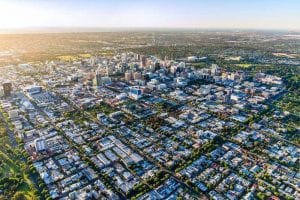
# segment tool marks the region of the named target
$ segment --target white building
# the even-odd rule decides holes
[[[40,86],[30,86],[26,88],[26,92],[31,95],[37,94],[42,92],[42,87]]]
[[[39,152],[46,150],[47,148],[46,144],[45,139],[41,138],[38,138],[34,140],[34,143],[36,151]]]
[[[13,110],[9,111],[8,115],[9,113],[9,118],[13,120],[18,118],[18,110]]]
[[[130,87],[129,97],[133,98],[133,99],[137,100],[141,98],[143,94],[142,89],[141,91],[140,87],[134,86],[135,87]]]

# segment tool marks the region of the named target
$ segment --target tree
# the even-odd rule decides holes
[[[260,192],[258,192],[257,195],[258,199],[263,200],[266,198],[265,194],[264,194]]]
[[[12,198],[12,200],[27,200],[27,199],[24,192],[16,192]]]
[[[224,139],[220,136],[216,136],[213,140],[213,141],[215,144],[219,144],[220,145],[224,143]]]

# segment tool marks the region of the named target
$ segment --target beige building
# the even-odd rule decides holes
[[[133,76],[134,80],[141,80],[142,78],[142,73],[140,72],[134,72]]]
[[[130,71],[126,71],[125,74],[125,81],[128,81],[132,80],[133,76],[132,78],[132,71],[128,70]]]

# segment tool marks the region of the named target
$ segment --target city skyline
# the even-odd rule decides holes
[[[300,0],[103,0],[0,0],[0,200],[170,200],[298,200],[300,188],[300,103]]]
[[[300,17],[298,11],[300,7],[300,3],[294,0],[282,1],[272,1],[268,0],[258,1],[239,1],[235,0],[225,1],[216,0],[212,1],[196,1],[192,0],[188,2],[179,0],[171,1],[169,0],[161,2],[157,0],[151,1],[144,0],[140,1],[124,1],[116,0],[107,2],[102,0],[98,1],[82,1],[78,0],[74,1],[37,1],[31,0],[27,1],[13,0],[12,1],[2,0],[0,3],[0,29],[23,29],[54,28],[122,28],[197,28],[212,29],[216,28],[225,29],[265,29],[288,30],[300,30],[300,24],[296,22]]]

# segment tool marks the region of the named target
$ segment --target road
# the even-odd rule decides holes
[[[36,110],[38,110],[40,114],[44,116],[47,121],[49,121],[52,126],[58,128],[56,125],[35,102],[31,100],[31,102],[34,106]],[[71,147],[72,145],[78,153],[79,153],[81,157],[83,153],[84,155],[84,151],[78,146],[79,145],[75,143],[69,138],[65,136],[67,135],[64,134],[60,134],[68,141]],[[126,199],[124,195],[124,194],[119,191],[114,191],[117,193],[121,200]],[[65,101],[68,102],[70,106],[74,108],[76,110],[78,110],[78,108],[73,104],[69,101]],[[90,164],[92,163],[92,162],[88,156],[88,164],[89,162],[90,166],[94,166]],[[98,171],[100,170],[94,170],[97,171],[99,176],[102,177],[100,172]],[[63,96],[56,94],[60,97],[65,100],[65,98]],[[112,183],[107,183],[112,187],[114,187],[110,184]],[[86,114],[86,112],[83,113]],[[103,181],[103,179],[100,180]],[[62,198],[64,196],[63,194]]]
[[[185,183],[182,179],[175,174],[175,172],[169,170],[152,157],[141,150],[131,143],[124,137],[118,135],[110,129],[106,127],[105,126],[105,131],[110,133],[116,136],[116,138],[120,139],[123,143],[127,145],[133,150],[143,156],[148,160],[158,167],[160,170],[168,174],[176,180],[195,194],[200,195],[201,199],[208,199],[205,194],[195,191],[193,187],[191,187]],[[265,103],[269,106],[270,110],[273,110],[274,108],[273,102],[281,98],[285,93],[286,92],[281,92],[280,94],[270,99],[266,102]],[[102,126],[97,119],[88,112],[83,110],[82,109],[83,114],[89,119],[99,125]],[[68,102],[70,106],[74,108],[74,110],[78,110],[77,105],[73,104],[73,102],[69,101],[61,95],[57,94],[59,96],[67,102]],[[267,135],[271,137],[276,137],[276,139],[293,144],[291,142],[279,137],[277,137],[273,135]],[[264,158],[258,155],[254,155],[254,154],[245,150],[244,151],[248,154],[260,159],[264,159]],[[42,112],[40,113],[45,113],[39,109],[37,105],[36,107]],[[259,121],[261,119],[260,117],[255,121]],[[142,182],[147,184],[148,185],[143,179]]]
[[[195,194],[200,195],[201,199],[203,199],[208,198],[203,194],[199,194],[199,192],[195,191],[193,188],[188,185],[177,176],[174,172],[167,169],[150,156],[146,154],[139,149],[134,145],[130,143],[125,139],[121,137],[118,135],[113,135],[127,145],[136,152],[137,152],[141,155],[147,158],[147,160],[148,160],[156,165],[162,171],[169,174],[172,177],[177,181],[183,185]]]
[[[167,173],[177,181],[187,188],[195,194],[200,195],[201,199],[208,199],[205,195],[196,191],[179,178],[174,172],[167,169],[155,160],[150,156],[146,154],[139,149],[134,145],[129,142],[124,138],[119,135],[116,135],[116,133],[112,133],[112,131],[106,127],[105,128],[106,132],[110,132],[112,134],[117,138],[121,140],[123,143],[127,145],[136,152],[145,157],[151,162],[158,167],[159,167],[160,170]],[[100,126],[102,126],[97,119],[89,113],[85,111],[83,111],[84,115],[95,123],[99,125]],[[58,94],[58,95],[66,101],[76,110],[78,109],[76,105],[69,101],[68,101],[62,96]],[[145,183],[144,179],[142,182],[144,182]],[[148,183],[147,185],[149,186]]]

